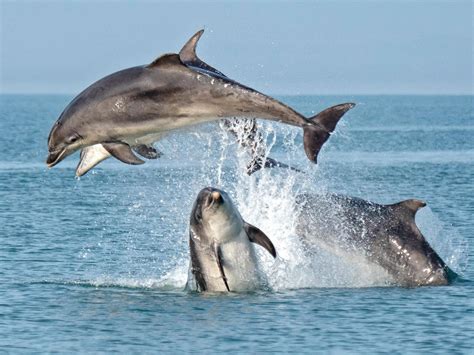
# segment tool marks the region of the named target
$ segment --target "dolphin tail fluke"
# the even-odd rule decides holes
[[[330,135],[335,129],[337,124],[344,114],[356,105],[353,103],[346,103],[334,106],[327,109],[308,119],[315,124],[308,123],[303,126],[304,132],[303,136],[305,153],[309,159],[315,163],[317,163],[317,159],[319,152],[324,144],[328,139]]]

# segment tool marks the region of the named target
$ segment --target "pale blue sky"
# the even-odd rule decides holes
[[[309,2],[229,1],[213,2],[117,1],[1,1],[1,92],[30,93],[77,93],[96,80],[117,70],[150,62],[164,52],[177,52],[189,37],[200,28],[206,29],[198,50],[200,57],[235,80],[270,94],[411,94],[452,94],[473,92],[473,21],[472,2],[459,0],[437,1],[315,1]]]

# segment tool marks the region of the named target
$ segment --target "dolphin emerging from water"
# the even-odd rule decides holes
[[[402,286],[447,285],[457,277],[430,245],[417,227],[415,221],[415,215],[418,210],[426,205],[423,201],[412,199],[389,205],[383,205],[348,196],[327,193],[319,195],[306,194],[298,196],[297,201],[301,208],[297,226],[297,233],[307,247],[308,253],[317,253],[318,247],[344,257],[359,256],[384,268],[392,277],[395,283]]]
[[[239,212],[226,192],[213,188],[208,187],[200,191],[192,209],[190,220],[189,242],[191,259],[189,276],[186,287],[188,290],[202,292],[242,292],[255,290],[263,284],[258,268],[256,256],[253,243],[258,244],[266,249],[272,256],[276,257],[275,248],[269,238],[258,228],[244,221]]]
[[[88,151],[83,152],[81,161],[90,163],[78,166],[79,174],[87,171],[93,165],[111,155],[125,163],[132,164],[141,164],[145,162],[134,153],[149,158],[157,158],[160,154],[150,145],[169,132],[189,126],[230,117],[257,117],[302,127],[304,131],[304,148],[307,156],[311,161],[316,162],[319,151],[344,113],[355,105],[349,103],[340,106],[342,114],[305,117],[281,102],[232,80],[200,60],[195,54],[195,47],[202,31],[191,38],[179,54],[166,54],[147,65],[134,67],[117,72],[97,81],[73,99],[60,116],[52,128],[48,140],[49,155],[46,162],[49,167],[53,167],[68,156],[78,150],[94,146],[91,155],[87,155]]]

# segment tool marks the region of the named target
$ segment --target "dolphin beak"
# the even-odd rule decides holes
[[[63,149],[59,151],[57,151],[49,152],[46,162],[48,168],[51,168],[57,164],[61,161],[66,157],[66,148]]]
[[[207,200],[207,204],[206,202],[207,208],[211,208],[214,206],[218,206],[222,204],[223,200],[221,193],[218,191],[214,190],[208,195]]]
[[[221,194],[217,191],[213,191],[211,194],[211,198],[215,201],[217,201],[221,198]]]

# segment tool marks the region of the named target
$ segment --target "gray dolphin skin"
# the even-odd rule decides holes
[[[189,236],[190,258],[190,269],[186,290],[201,292],[248,292],[261,287],[264,283],[258,271],[258,265],[253,243],[258,244],[266,249],[275,258],[277,253],[270,239],[258,228],[244,221],[227,193],[218,189],[208,187],[201,190],[198,195],[191,212]]]
[[[332,252],[338,255],[357,255],[384,268],[392,277],[396,284],[407,287],[429,285],[446,285],[453,281],[457,276],[445,263],[431,247],[417,227],[415,221],[415,215],[418,210],[426,205],[424,202],[412,199],[389,205],[382,205],[352,197],[328,193],[320,195],[305,194],[297,197],[297,201],[301,208],[297,228],[297,233],[307,247],[308,253],[317,253],[318,248]]]
[[[307,157],[314,163],[323,144],[334,130],[339,119],[332,116],[306,118],[281,102],[232,80],[200,60],[195,53],[195,46],[203,31],[199,31],[188,43],[179,54],[165,54],[149,64],[119,71],[101,79],[80,93],[64,110],[52,128],[48,140],[49,154],[46,163],[51,168],[77,150],[100,144],[103,149],[96,152],[101,159],[106,158],[104,151],[126,164],[140,164],[145,163],[133,151],[148,158],[155,158],[160,154],[150,145],[168,132],[190,126],[231,117],[253,118],[257,117],[302,127],[304,131],[304,146]],[[354,104],[346,104],[348,111]],[[85,164],[82,171],[86,171],[89,166]],[[90,165],[94,163],[92,158]]]

